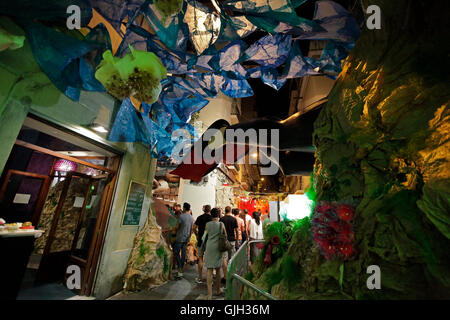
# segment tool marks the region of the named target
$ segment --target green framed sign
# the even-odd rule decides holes
[[[125,210],[123,215],[122,224],[124,226],[138,226],[140,221],[141,214],[147,186],[148,185],[142,184],[131,180],[128,192]]]

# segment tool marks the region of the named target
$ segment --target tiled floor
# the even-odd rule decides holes
[[[77,295],[71,291],[63,285],[58,283],[50,283],[52,284],[47,284],[35,287],[33,287],[21,290],[18,295],[17,300],[63,300],[76,297]]]
[[[17,300],[92,300],[96,298],[91,297],[81,296],[77,295],[66,287],[61,283],[54,283],[44,284],[36,286],[34,282],[36,271],[37,270],[28,268],[25,273],[21,288],[21,289],[18,295]]]
[[[206,279],[206,272],[203,273],[203,283],[198,285],[195,281],[197,274],[197,265],[192,266],[188,265],[185,270],[182,279],[178,280],[172,280],[161,286],[148,291],[143,291],[125,294],[121,292],[109,298],[109,300],[201,300],[206,299],[207,292]],[[224,300],[224,296],[213,296],[213,300]]]

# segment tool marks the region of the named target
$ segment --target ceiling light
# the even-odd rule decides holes
[[[56,161],[54,165],[54,169],[55,171],[68,172],[77,170],[78,165],[75,163],[71,161],[63,159],[60,159]]]
[[[254,158],[258,158],[256,157],[258,156],[256,152],[254,153],[253,153],[250,155]]]

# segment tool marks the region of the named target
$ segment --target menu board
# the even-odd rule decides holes
[[[130,184],[125,211],[123,217],[122,225],[139,225],[143,204],[146,189],[146,185],[142,184],[132,181]]]

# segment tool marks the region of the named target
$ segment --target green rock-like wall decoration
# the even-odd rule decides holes
[[[450,299],[450,136],[449,43],[446,39],[450,33],[447,14],[450,3],[442,2],[399,0],[362,0],[362,8],[375,4],[382,9],[382,26],[380,30],[364,30],[351,53],[347,59],[325,106],[315,123],[314,144],[317,149],[314,173],[314,186],[318,201],[354,201],[360,204],[356,207],[354,226],[356,233],[355,246],[359,255],[348,261],[325,261],[310,237],[300,237],[300,231],[295,233],[285,254],[290,256],[297,265],[300,277],[294,285],[283,278],[274,285],[268,281],[271,275],[281,271],[281,263],[276,262],[269,268],[258,262],[252,268],[253,282],[282,299]],[[372,265],[379,265],[381,273],[381,290],[367,288],[367,268]],[[242,297],[253,298],[246,291]]]

